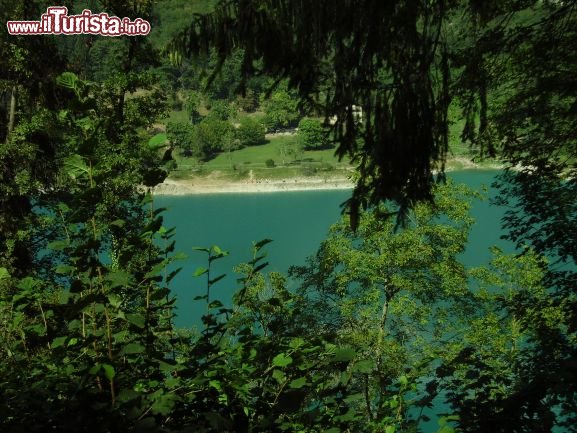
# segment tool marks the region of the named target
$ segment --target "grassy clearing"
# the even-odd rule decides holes
[[[281,179],[302,176],[322,175],[326,177],[343,176],[343,170],[350,169],[350,164],[345,161],[339,161],[334,154],[334,149],[304,151],[298,156],[296,162],[293,156],[287,155],[286,148],[296,141],[296,135],[276,135],[269,138],[267,143],[257,146],[246,147],[230,153],[226,152],[207,162],[201,164],[193,158],[189,158],[179,155],[175,155],[178,169],[171,173],[172,178],[186,178],[192,176],[207,176],[217,171],[220,177],[235,179],[248,178],[248,173],[252,170],[254,176],[258,178]],[[274,160],[274,167],[267,166],[267,160]]]
[[[288,154],[287,150],[296,143],[297,137],[293,134],[277,134],[268,136],[267,142],[261,145],[247,147],[231,152],[226,152],[207,162],[200,162],[192,158],[184,157],[178,154],[174,155],[177,163],[178,168],[171,173],[172,178],[206,177],[212,175],[224,179],[239,180],[248,178],[251,171],[254,177],[261,179],[287,179],[304,176],[342,177],[349,174],[352,167],[348,159],[340,162],[335,155],[335,149],[303,151],[295,157]],[[474,168],[494,168],[498,165],[497,161],[489,160],[471,162],[473,154],[468,144],[462,143],[460,136],[464,125],[464,120],[452,121],[449,127],[449,152],[447,166],[448,170],[460,170]],[[188,121],[186,111],[172,111],[167,121]],[[459,108],[451,105],[449,114],[451,119],[460,119]],[[274,161],[274,168],[266,164],[268,160]]]

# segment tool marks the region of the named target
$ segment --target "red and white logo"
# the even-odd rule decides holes
[[[40,21],[8,21],[7,26],[9,34],[14,35],[41,35],[46,34],[61,35],[59,34],[67,35],[86,34],[108,36],[121,36],[125,35],[132,36],[147,35],[151,29],[150,23],[144,19],[138,18],[132,20],[126,17],[122,18],[114,16],[110,16],[106,13],[93,14],[90,10],[86,9],[79,15],[68,15],[68,9],[63,6],[53,6],[47,8],[46,13],[42,14]]]

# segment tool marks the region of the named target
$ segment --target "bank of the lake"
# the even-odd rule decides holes
[[[344,190],[353,188],[352,180],[342,177],[329,178],[325,177],[299,177],[280,179],[253,179],[238,181],[207,177],[208,178],[196,177],[189,179],[167,179],[161,184],[154,188],[154,193],[162,195],[185,195],[208,194],[231,193],[291,192],[298,191],[321,190]]]
[[[219,171],[213,171],[204,176],[193,176],[186,178],[168,178],[161,184],[152,189],[155,194],[172,196],[205,194],[256,193],[287,192],[319,190],[346,190],[354,187],[350,171],[341,170],[337,173],[327,173],[323,175],[282,177],[276,178],[272,176],[266,177],[256,177],[251,170],[245,179],[236,179],[228,177]],[[448,161],[447,168],[447,173],[466,171],[494,171],[503,168],[498,162],[475,163],[465,158],[454,158]]]

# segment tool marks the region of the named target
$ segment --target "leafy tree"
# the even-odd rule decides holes
[[[304,118],[299,121],[297,136],[305,150],[323,149],[329,147],[329,132],[321,123],[321,122],[315,119]]]
[[[545,305],[548,297],[543,285],[543,261],[529,250],[523,257],[508,256],[494,250],[494,259],[489,267],[466,270],[457,257],[464,250],[472,220],[468,214],[471,191],[450,185],[436,188],[435,206],[417,204],[411,213],[407,227],[396,229],[394,218],[383,218],[383,214],[391,214],[391,209],[379,208],[362,214],[358,229],[353,233],[345,219],[332,227],[327,239],[306,266],[292,268],[291,273],[303,281],[297,292],[301,297],[300,317],[293,325],[301,335],[321,335],[357,349],[351,384],[353,391],[361,396],[354,406],[367,414],[367,425],[356,428],[381,432],[381,421],[397,413],[430,406],[433,400],[445,395],[453,407],[459,427],[467,431],[485,431],[490,428],[508,432],[510,412],[503,411],[502,401],[517,397],[524,384],[523,352],[540,330],[534,324],[535,318],[553,335],[560,333],[564,325],[555,321],[562,316],[550,303],[543,311],[535,305]],[[390,407],[390,399],[399,383],[418,383],[412,399]],[[537,409],[542,416],[537,423],[549,422],[552,415],[551,407],[545,403]],[[412,421],[406,412],[402,418],[405,424]],[[412,420],[418,424],[422,416]]]
[[[548,294],[544,284],[545,261],[528,248],[522,256],[505,255],[497,249],[489,266],[472,270],[474,302],[474,311],[470,311],[468,318],[468,331],[461,334],[461,343],[450,348],[451,353],[436,370],[437,379],[432,384],[448,391],[446,395],[454,410],[459,416],[459,427],[464,431],[549,431],[555,428],[555,408],[547,401],[534,402],[524,396],[532,386],[527,383],[525,354],[538,346],[539,334],[545,331],[550,338],[557,338],[562,335],[565,325],[562,312],[557,309]],[[534,414],[533,418],[525,418],[526,413]]]
[[[169,122],[167,125],[167,136],[172,145],[180,149],[185,156],[192,156],[195,152],[196,137],[195,134],[195,128],[188,123],[180,122]]]
[[[189,116],[191,124],[196,124],[200,122],[201,118],[199,111],[198,112],[201,102],[201,96],[198,92],[194,91],[190,91],[186,97],[185,108]]]
[[[207,117],[208,117],[222,121],[227,121],[234,116],[234,106],[226,101],[220,100],[214,100],[210,102],[210,111]]]
[[[246,116],[239,119],[239,125],[235,133],[236,137],[240,140],[240,144],[244,146],[250,146],[262,144],[265,142],[265,128],[261,122],[257,119],[250,117]]]
[[[307,266],[292,268],[291,273],[303,281],[298,293],[304,296],[307,314],[303,309],[302,332],[334,336],[339,343],[357,348],[359,366],[354,375],[355,391],[365,396],[357,402],[368,416],[367,431],[379,431],[379,423],[396,412],[408,410],[407,406],[392,407],[387,403],[399,381],[412,382],[431,374],[433,368],[429,361],[445,356],[448,349],[447,340],[451,334],[465,325],[469,311],[465,307],[473,296],[467,286],[467,273],[457,257],[465,248],[472,219],[468,214],[469,206],[466,200],[473,193],[462,188],[439,187],[435,208],[425,204],[417,205],[410,217],[410,226],[396,232],[394,219],[381,217],[392,210],[381,208],[363,214],[357,231],[353,232],[345,219],[330,229],[329,236]]]
[[[207,117],[200,122],[196,127],[196,150],[195,154],[204,160],[209,160],[215,157],[218,153],[230,148],[234,135],[233,126],[227,121],[212,117]]]
[[[262,104],[265,115],[263,122],[268,131],[273,131],[279,129],[284,129],[296,126],[300,116],[298,108],[298,101],[288,90],[280,89],[272,94],[269,99],[265,99]]]

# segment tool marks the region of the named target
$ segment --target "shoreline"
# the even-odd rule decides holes
[[[299,177],[297,178],[251,181],[230,181],[198,178],[178,180],[174,179],[167,179],[162,183],[153,188],[152,192],[156,194],[173,196],[232,193],[269,193],[299,191],[334,190],[346,190],[354,188],[353,182],[345,178],[337,178],[327,179],[315,177],[307,178]]]
[[[351,179],[343,176],[327,177],[312,176],[308,177],[303,176],[280,179],[255,179],[252,175],[247,179],[237,181],[221,178],[217,171],[205,177],[196,177],[188,179],[175,179],[167,178],[163,183],[152,188],[152,192],[159,195],[175,196],[213,194],[273,193],[282,192],[337,190],[350,190],[354,188],[354,184]],[[464,158],[455,158],[451,161],[461,166],[448,166],[445,172],[476,170],[498,170],[503,168],[503,164],[480,165]]]

